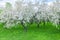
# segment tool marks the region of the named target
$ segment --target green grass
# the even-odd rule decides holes
[[[48,23],[44,25],[42,24],[41,23],[40,28],[37,28],[35,24],[33,24],[28,27],[28,31],[26,32],[24,31],[21,25],[19,26],[18,24],[16,28],[8,29],[6,29],[2,27],[4,25],[0,24],[0,40],[60,40],[60,30],[57,29],[49,23]]]

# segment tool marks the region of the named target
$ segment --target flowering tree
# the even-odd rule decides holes
[[[15,2],[15,7],[14,9],[10,3],[6,4],[7,5],[9,6],[4,8],[5,9],[3,13],[1,15],[0,13],[1,18],[0,16],[0,22],[4,23],[5,26],[3,27],[10,28],[17,24],[21,24],[24,28],[26,31],[27,29],[27,24],[26,23],[32,24],[34,21],[37,25],[38,28],[40,26],[38,25],[42,22],[40,21],[44,22],[45,25],[45,22],[50,22],[54,24],[55,25],[56,23],[56,27],[59,29],[57,25],[59,24],[60,20],[60,2],[56,1],[57,2],[53,2],[53,6],[49,6],[43,1],[45,0],[43,0],[41,4],[40,3],[39,1],[35,0],[34,0],[35,2],[34,3],[31,1],[26,2],[23,0],[19,0]],[[58,5],[59,5],[59,6],[58,7]]]

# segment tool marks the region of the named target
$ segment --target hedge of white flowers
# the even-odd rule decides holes
[[[22,25],[25,29],[27,26],[26,22],[27,23],[31,23],[30,24],[34,22],[37,23],[38,26],[42,20],[42,22],[47,22],[47,21],[52,23],[54,26],[55,24],[57,29],[60,21],[60,2],[59,1],[53,2],[53,5],[47,5],[43,0],[41,4],[38,0],[33,0],[36,2],[34,2],[27,0],[28,2],[25,2],[26,0],[19,0],[15,2],[15,7],[13,8],[14,7],[8,8],[5,7],[3,11],[0,15],[0,22],[3,23],[4,23],[4,27],[9,28],[10,28],[17,24],[22,24]]]

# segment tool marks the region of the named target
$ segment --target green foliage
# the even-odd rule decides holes
[[[40,24],[40,28],[37,28],[35,23],[33,24],[29,27],[27,32],[24,32],[24,31],[21,25],[17,24],[19,25],[15,25],[18,27],[10,29],[6,29],[2,27],[4,25],[0,23],[0,40],[60,40],[60,30],[57,30],[54,26],[53,27],[51,23],[46,23],[44,26],[42,22],[42,24]]]
[[[12,7],[12,4],[8,2],[6,2],[6,8],[9,9]]]
[[[4,10],[0,9],[0,13],[4,12],[2,11]]]

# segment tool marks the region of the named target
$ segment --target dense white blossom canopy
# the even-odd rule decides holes
[[[6,24],[4,25],[8,28],[13,25],[20,23],[21,23],[21,20],[25,25],[26,22],[30,23],[30,20],[32,20],[36,22],[40,22],[42,21],[47,22],[49,19],[49,22],[53,23],[54,25],[58,25],[60,21],[60,2],[56,0],[57,1],[53,2],[53,5],[49,5],[51,4],[47,5],[45,1],[43,0],[41,4],[40,3],[39,1],[35,0],[34,0],[34,4],[33,1],[30,1],[28,0],[28,2],[25,2],[25,0],[19,0],[15,2],[15,7],[13,8],[12,6],[8,7],[5,7],[3,11],[0,15],[0,22],[2,22]],[[38,20],[39,21],[37,21],[37,20]]]

